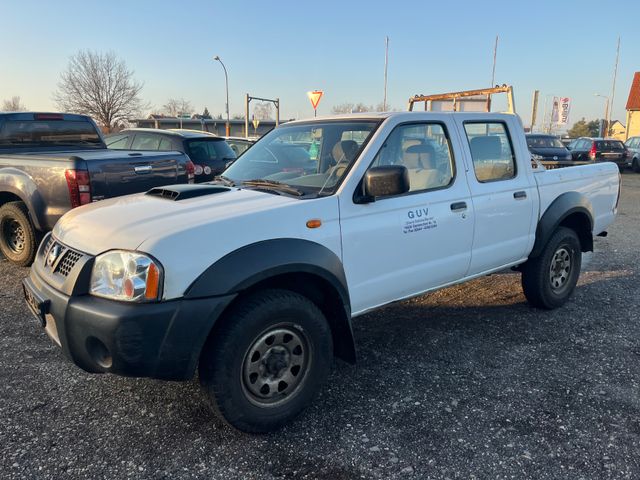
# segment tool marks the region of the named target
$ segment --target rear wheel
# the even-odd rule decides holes
[[[540,255],[526,262],[522,270],[522,285],[525,296],[531,305],[539,308],[552,309],[562,306],[574,291],[580,273],[582,256],[580,242],[575,231],[565,227],[560,227],[551,237]]]
[[[5,257],[10,261],[20,266],[29,266],[33,261],[37,247],[37,238],[35,230],[29,219],[28,210],[26,206],[23,202],[15,201],[17,202],[9,202],[0,207],[0,250]]]
[[[249,432],[266,432],[279,428],[291,420],[303,410],[317,393],[327,378],[332,358],[332,343],[330,329],[325,318],[316,305],[305,297],[291,291],[274,289],[258,292],[240,301],[225,317],[204,346],[199,367],[200,381],[212,407],[222,419],[237,429]]]

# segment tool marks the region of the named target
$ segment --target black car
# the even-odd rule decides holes
[[[621,169],[627,166],[628,152],[624,144],[618,140],[607,138],[602,138],[582,137],[573,141],[568,147],[571,152],[573,160],[582,161],[592,161],[599,162],[610,161],[616,163]]]
[[[238,157],[224,139],[206,132],[194,130],[165,130],[141,128],[124,129],[116,134],[108,135],[105,139],[108,148],[112,149],[170,151],[176,151],[186,153],[195,165],[195,179],[196,183],[209,181],[224,171],[227,165]]]
[[[571,152],[563,145],[558,137],[552,135],[540,134],[527,134],[526,137],[528,147],[534,160],[545,161],[563,161],[572,159]]]

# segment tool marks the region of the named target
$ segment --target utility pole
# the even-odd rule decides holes
[[[531,116],[530,133],[533,133],[533,129],[536,121],[538,104],[539,92],[539,90],[534,90],[532,102],[532,112]]]
[[[495,72],[497,56],[497,52],[499,36],[497,34],[496,36],[493,55],[493,63],[492,70],[491,83],[489,87],[492,88],[496,85],[494,83],[495,81]],[[486,106],[487,112],[491,112],[491,96],[490,93],[487,97],[487,101]]]
[[[620,40],[620,37],[619,35],[617,43],[616,58],[615,62],[613,80],[611,97],[608,103],[608,107],[607,112],[608,116],[606,120],[606,126],[605,137],[609,136],[610,132],[611,112],[613,109],[613,105],[615,93],[615,88],[617,75],[617,71],[619,58]]]
[[[387,35],[385,38],[385,53],[384,76],[384,88],[383,107],[383,111],[386,111],[387,107],[387,86],[388,64],[388,52],[389,38]]]

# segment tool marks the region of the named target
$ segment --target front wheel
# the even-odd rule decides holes
[[[551,237],[539,256],[529,260],[524,264],[522,271],[522,285],[525,296],[531,305],[539,308],[552,309],[562,306],[568,299],[574,291],[580,273],[582,256],[580,242],[578,237],[574,230],[564,227],[559,227]]]
[[[640,173],[640,159],[636,158],[637,159],[634,159],[632,164],[632,168],[635,173]]]
[[[240,300],[222,320],[206,343],[201,356],[199,370],[201,384],[213,408],[222,419],[237,429],[248,432],[265,432],[275,430],[290,421],[304,409],[318,392],[328,376],[332,358],[332,339],[329,325],[319,308],[304,296],[287,290],[272,289],[259,292]]]

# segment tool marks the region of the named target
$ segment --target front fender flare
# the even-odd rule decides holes
[[[189,286],[184,295],[184,299],[234,295],[240,293],[265,280],[287,274],[309,274],[319,278],[331,286],[340,299],[341,306],[339,314],[332,318],[327,318],[331,325],[337,355],[346,361],[355,362],[355,343],[351,326],[350,303],[346,277],[341,260],[337,255],[324,246],[311,241],[291,238],[284,238],[262,241],[245,246],[226,255],[211,265]]]

